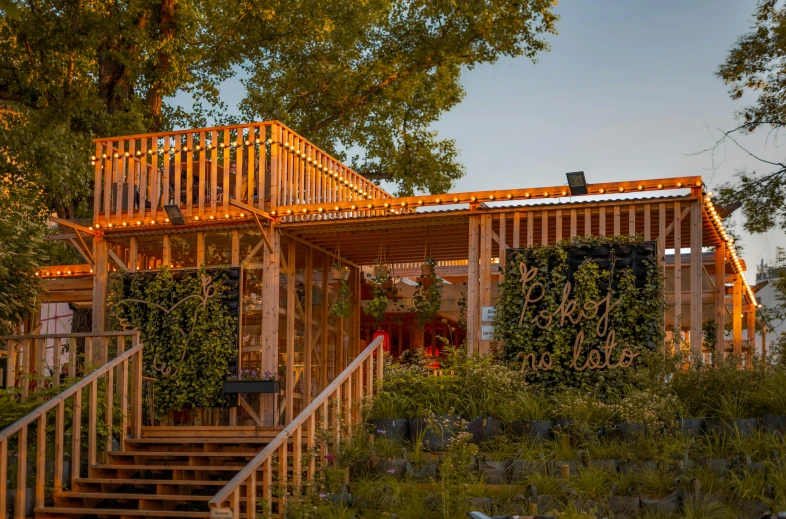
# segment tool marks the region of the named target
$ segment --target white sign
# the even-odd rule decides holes
[[[227,508],[218,508],[210,510],[210,519],[233,519],[233,514],[231,510]]]
[[[484,341],[488,341],[493,340],[494,330],[494,326],[490,325],[483,325],[481,328],[481,340]]]
[[[491,306],[487,307],[483,306],[482,309],[482,322],[492,322],[494,319],[496,311],[495,307]]]

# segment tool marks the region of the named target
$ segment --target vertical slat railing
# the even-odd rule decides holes
[[[316,452],[321,460],[327,460],[329,451],[337,452],[343,435],[352,433],[352,414],[354,409],[360,409],[363,395],[372,395],[383,378],[384,358],[383,342],[381,336],[368,345],[335,379],[242,470],[208,502],[211,509],[229,508],[235,518],[255,518],[257,513],[257,500],[261,497],[270,513],[275,500],[277,514],[282,515],[289,497],[296,499],[312,488],[321,464],[317,467]],[[316,428],[333,432],[335,441],[330,445],[324,441],[317,445]],[[277,498],[272,497],[274,457],[277,461]],[[262,483],[261,496],[256,484],[260,474]],[[242,487],[246,487],[246,496],[242,499],[240,493]],[[358,386],[356,391],[352,390],[352,378]],[[303,461],[303,445],[308,462]],[[376,364],[376,369],[370,368],[368,363]]]
[[[366,214],[361,205],[363,200],[391,196],[290,129],[274,121],[267,122],[127,136],[96,140],[95,170],[94,223],[119,225],[125,222],[131,225],[155,223],[163,206],[171,202],[180,205],[188,217],[235,215],[240,211],[228,203],[232,198],[263,210],[270,210],[280,205],[358,201],[358,208],[345,214]],[[285,221],[304,221],[338,217],[342,215],[304,214],[281,215]]]
[[[74,481],[82,475],[82,453],[86,451],[89,472],[98,460],[98,455],[105,456],[105,451],[99,451],[99,440],[106,442],[106,450],[111,450],[112,435],[99,438],[98,431],[111,431],[116,399],[115,380],[128,377],[128,364],[129,360],[140,366],[142,361],[142,344],[137,344],[110,362],[97,369],[64,391],[0,432],[0,493],[0,510],[4,512],[9,509],[8,496],[11,489],[15,493],[13,518],[23,519],[29,515],[26,510],[27,496],[33,496],[36,513],[46,513],[46,489],[50,482],[54,492],[60,492],[64,487],[74,488]],[[82,428],[83,392],[86,388],[89,392],[87,402],[87,428]],[[118,414],[139,416],[137,409],[129,409],[122,402]],[[8,481],[10,459],[15,461],[16,481]],[[141,387],[141,372],[131,374],[133,387]],[[67,475],[63,472],[65,457],[69,450],[71,470]],[[54,414],[54,431],[46,430],[50,412]],[[100,387],[105,387],[105,401],[99,405]],[[122,429],[121,436],[138,434],[135,430]],[[50,476],[46,469],[50,462],[55,472]],[[70,420],[66,420],[66,406],[71,409]],[[31,452],[34,462],[28,464]],[[35,488],[27,488],[30,480]],[[134,404],[141,406],[141,401]]]

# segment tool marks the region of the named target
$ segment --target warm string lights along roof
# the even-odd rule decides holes
[[[723,225],[722,220],[715,207],[711,199],[713,193],[709,192],[704,195],[705,208],[716,231],[721,238],[726,243],[726,247],[737,275],[741,277],[743,285],[750,303],[760,308],[762,305],[757,303],[752,287],[749,284],[742,268],[740,259],[734,245],[734,240],[726,231]]]
[[[131,227],[140,227],[144,225],[155,225],[159,224],[164,225],[170,224],[170,219],[167,217],[158,220],[154,219],[145,220],[139,219],[133,219],[117,224],[111,222],[103,225],[97,223],[89,227],[89,230],[99,229],[118,230]],[[193,216],[185,223],[195,223],[215,221],[228,221],[232,219],[238,220],[251,217],[242,212],[234,215],[227,213],[222,216],[211,215],[205,216]]]
[[[340,184],[354,193],[361,199],[371,199],[373,194],[367,190],[374,184],[366,180],[369,186],[365,187],[352,181],[344,175],[350,173],[359,177],[361,176],[337,161],[331,159],[336,165],[334,169],[312,158],[303,150],[289,142],[280,143],[283,150],[299,158],[316,169],[322,174],[332,178]],[[201,150],[208,151],[215,149],[226,149],[233,150],[267,144],[271,146],[278,143],[270,139],[264,140],[258,139],[246,140],[242,143],[231,143],[207,144],[204,148],[198,144],[190,148],[188,146],[153,149],[148,149],[145,153],[141,150],[109,153],[103,153],[100,159],[140,158],[145,155],[151,156],[168,154],[173,155],[178,153],[189,152],[195,154]],[[93,167],[99,159],[96,155],[91,155],[90,163]],[[339,166],[339,165],[347,169],[345,173]]]
[[[72,277],[92,275],[94,270],[87,265],[84,266],[76,265],[74,266],[67,266],[45,267],[35,273],[40,278],[65,277]]]

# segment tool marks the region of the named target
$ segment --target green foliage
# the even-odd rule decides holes
[[[441,307],[443,286],[441,280],[436,274],[436,261],[431,257],[427,257],[423,263],[431,267],[432,275],[420,278],[416,287],[412,301],[418,327],[422,329],[429,323],[435,319]]]
[[[129,291],[128,298],[121,293],[113,295],[112,302],[117,317],[139,330],[144,347],[144,375],[156,378],[156,413],[160,415],[171,409],[180,410],[186,407],[213,407],[221,403],[221,387],[229,372],[228,363],[236,353],[235,318],[231,317],[218,289],[221,273],[216,280],[211,280],[203,266],[195,275],[182,275],[163,267],[150,281],[139,275],[127,275],[124,281]]]
[[[90,139],[98,135],[118,135],[205,124],[209,118],[232,123],[221,85],[242,73],[247,94],[239,103],[245,120],[280,119],[328,150],[362,149],[363,159],[356,159],[361,172],[399,184],[405,194],[421,188],[443,193],[462,172],[454,142],[439,140],[429,126],[461,100],[460,71],[504,57],[526,56],[531,59],[549,48],[543,37],[556,31],[552,0],[535,0],[524,4],[508,0],[464,4],[402,1],[290,3],[284,9],[272,1],[243,6],[218,1],[131,1],[118,4],[94,4],[56,2],[47,8],[14,0],[0,3],[0,60],[16,65],[0,70],[0,98],[3,107],[0,125],[0,149],[9,150],[19,171],[39,183],[48,206],[67,218],[90,215],[92,172],[88,159],[95,149]],[[192,95],[195,105],[185,108],[164,102],[180,91]]]
[[[44,229],[43,216],[35,207],[39,202],[38,196],[34,194],[33,187],[14,175],[5,176],[3,171],[8,165],[4,158],[0,163],[0,334],[8,334],[24,319],[30,316],[42,287],[40,280],[36,275],[37,268],[47,260],[42,234]]]
[[[339,287],[337,299],[332,308],[332,313],[338,317],[349,317],[352,315],[353,297],[351,289],[346,279],[342,277],[339,282]]]
[[[570,367],[577,335],[581,331],[585,336],[577,364],[584,365],[592,349],[600,350],[606,344],[607,334],[598,337],[596,329],[606,305],[594,317],[583,319],[575,326],[568,321],[561,327],[559,323],[563,289],[568,279],[568,251],[569,247],[606,245],[612,248],[611,264],[615,262],[612,249],[616,246],[635,245],[642,241],[640,237],[584,237],[565,240],[552,246],[516,250],[508,259],[505,280],[500,289],[495,318],[495,338],[504,341],[502,351],[506,360],[520,364],[527,354],[534,354],[536,365],[545,352],[551,355],[553,370],[528,370],[526,379],[545,387],[573,386],[587,389],[601,388],[605,391],[622,390],[627,369],[605,369],[580,371]],[[606,296],[599,288],[600,282],[617,287],[611,295],[613,308],[609,312],[607,330],[614,330],[617,346],[611,352],[609,364],[618,364],[623,347],[628,348],[636,355],[659,350],[663,343],[663,287],[662,274],[652,259],[644,287],[636,288],[632,270],[624,269],[614,280],[610,270],[601,269],[595,262],[585,260],[576,270],[570,298],[576,299],[576,308],[581,309],[587,304],[591,305]],[[529,303],[522,318],[521,314],[527,295],[522,289],[520,263],[538,268],[537,276],[526,285],[541,283],[544,288],[540,301],[535,305]],[[542,329],[532,324],[541,310],[555,313],[555,320]],[[634,366],[640,366],[644,357],[638,356],[634,362]],[[540,296],[536,288],[530,299]]]

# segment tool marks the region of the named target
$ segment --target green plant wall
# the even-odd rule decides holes
[[[565,386],[608,389],[622,387],[625,369],[635,369],[647,356],[642,353],[661,349],[664,338],[663,310],[664,300],[662,274],[654,254],[642,262],[645,267],[644,271],[621,267],[623,253],[629,254],[631,250],[652,250],[651,244],[645,245],[640,237],[616,236],[602,237],[591,236],[564,240],[552,246],[508,250],[505,280],[500,287],[495,319],[495,339],[502,341],[501,353],[507,361],[521,365],[523,361],[528,381],[548,386]],[[606,250],[610,251],[608,261],[592,260],[594,250]],[[591,256],[581,262],[575,259],[583,254]],[[569,259],[571,249],[579,251],[572,254],[572,268]],[[523,284],[521,277],[533,276]],[[569,293],[565,287],[570,280]]]
[[[165,267],[151,276],[125,275],[123,281],[125,287],[111,299],[115,314],[122,324],[138,329],[144,346],[144,375],[155,378],[155,407],[157,415],[189,407],[198,408],[214,407],[222,403],[221,385],[230,372],[230,363],[237,353],[236,346],[237,319],[232,316],[222,297],[223,288],[222,277],[226,275],[212,270],[213,278],[204,267],[195,272],[172,271]]]

